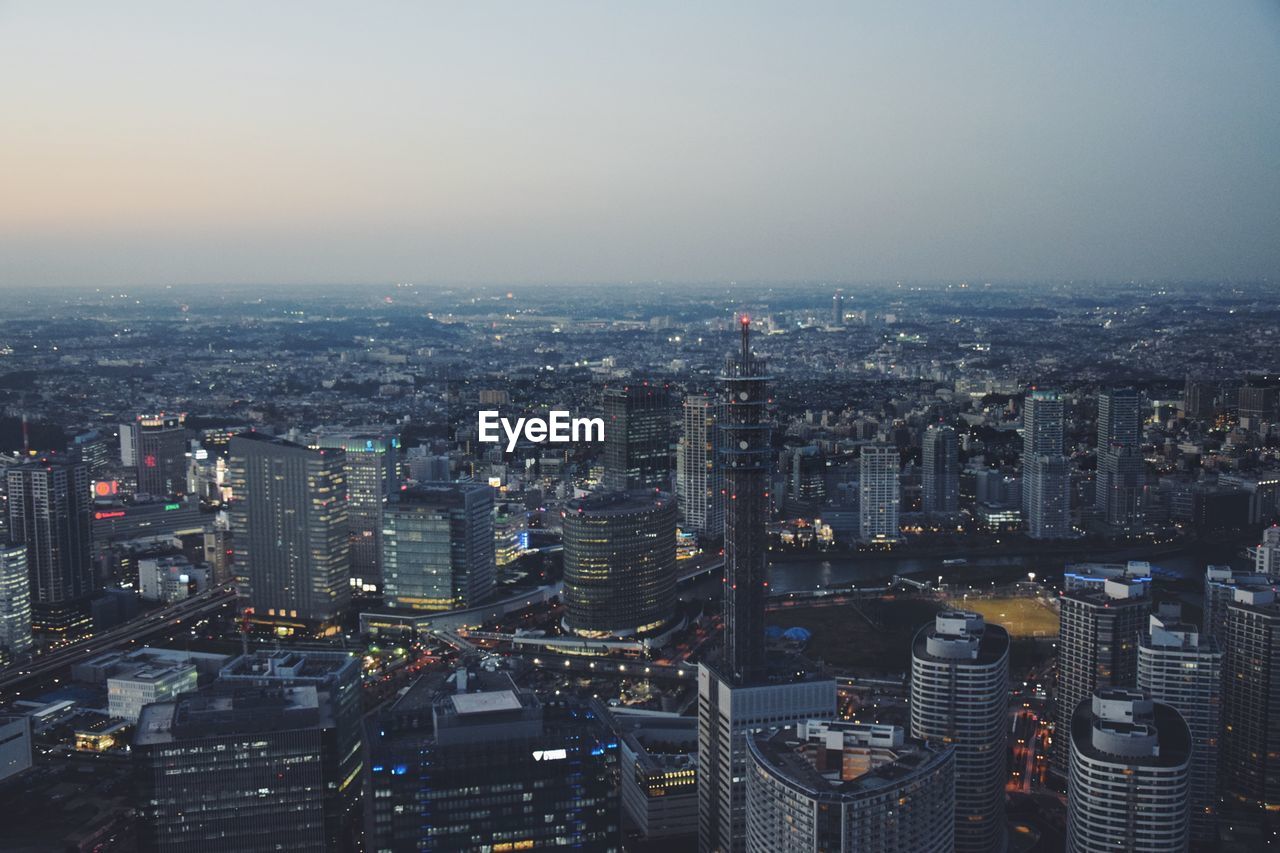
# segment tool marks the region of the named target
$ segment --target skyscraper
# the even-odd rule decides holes
[[[321,434],[316,436],[312,446],[318,448],[340,448],[345,452],[344,472],[347,483],[351,573],[353,585],[358,588],[369,586],[381,589],[382,575],[382,533],[384,508],[398,482],[396,471],[400,441],[398,437],[381,434]]]
[[[26,545],[19,543],[0,543],[0,667],[11,663],[31,651],[33,643],[32,636],[32,619],[30,597],[30,583]]]
[[[184,424],[185,416],[162,413],[152,415],[140,415],[133,426],[134,456],[137,473],[138,493],[159,496],[181,495],[187,493],[187,457],[188,443]]]
[[[1023,510],[1031,538],[1065,538],[1070,534],[1069,485],[1066,460],[1063,455],[1063,403],[1057,391],[1032,388],[1024,401],[1023,464]]]
[[[900,726],[814,721],[755,734],[748,739],[750,760],[747,770],[747,850],[751,853],[810,853],[814,851],[858,851],[862,853],[951,853],[953,846],[955,796],[961,780],[954,771],[954,751],[944,744],[906,738]]]
[[[95,582],[90,556],[90,500],[87,470],[82,463],[50,456],[30,459],[7,469],[9,538],[26,546],[33,629],[53,641],[72,639],[90,627],[86,601],[95,590]]]
[[[720,424],[723,419],[723,403],[705,395],[694,395],[685,398],[682,411],[683,428],[677,451],[677,501],[685,530],[692,530],[709,537],[718,538],[724,534],[724,491]]]
[[[1222,787],[1226,797],[1226,808],[1234,812],[1232,821],[1262,829],[1265,837],[1273,839],[1280,826],[1274,810],[1280,802],[1280,727],[1274,723],[1280,712],[1280,603],[1272,589],[1238,588],[1229,607],[1225,645],[1224,712],[1224,733],[1222,755]]]
[[[1149,699],[1143,692],[1129,688],[1102,688],[1080,703],[1069,718],[1070,762],[1068,798],[1067,853],[1111,853],[1118,850],[1178,853],[1188,848],[1188,776],[1192,747],[1191,733],[1181,715],[1172,706]]]
[[[843,326],[845,321],[844,312],[844,296],[843,291],[838,289],[834,292],[832,303],[832,309],[831,324],[838,327]]]
[[[860,538],[865,542],[893,542],[898,540],[900,535],[899,520],[900,498],[900,458],[898,449],[894,445],[883,443],[868,444],[862,448],[860,462],[860,502],[859,506]]]
[[[704,853],[745,850],[747,736],[759,728],[833,717],[836,706],[835,682],[798,676],[793,666],[781,678],[771,678],[765,658],[764,634],[767,585],[767,551],[766,528],[771,455],[770,428],[766,415],[768,377],[765,362],[750,351],[750,319],[742,316],[740,354],[728,357],[722,379],[727,391],[722,439],[726,495],[725,552],[725,648],[719,663],[700,662],[698,677],[698,749],[699,849]]]
[[[1070,751],[1067,737],[1073,713],[1096,689],[1114,686],[1127,687],[1135,684],[1137,672],[1137,652],[1140,634],[1145,630],[1150,609],[1149,579],[1108,579],[1101,589],[1079,589],[1063,594],[1060,599],[1060,625],[1057,706],[1052,756],[1052,769],[1063,776],[1067,773]]]
[[[576,633],[588,636],[624,636],[651,633],[672,623],[676,607],[676,508],[669,494],[658,492],[623,493],[598,493],[566,503],[563,513],[565,627]]]
[[[913,640],[910,693],[910,732],[913,737],[955,747],[955,850],[959,853],[999,853],[1007,848],[1004,808],[1008,756],[1006,752],[1009,636],[1003,627],[986,624],[979,613],[949,611],[938,614],[933,624],[922,627]]]
[[[1146,692],[1153,701],[1165,703],[1179,712],[1189,727],[1193,745],[1189,771],[1190,838],[1212,842],[1217,836],[1216,818],[1217,814],[1219,747],[1222,731],[1222,690],[1223,654],[1214,638],[1201,636],[1194,626],[1152,615],[1147,633],[1142,636],[1139,647],[1137,687]]]
[[[605,389],[602,396],[605,426],[604,471],[603,486],[607,491],[628,491],[642,489],[670,490],[670,397],[666,387],[645,382]]]
[[[922,510],[929,514],[950,514],[959,510],[959,487],[958,444],[955,430],[951,426],[934,424],[926,429],[922,441]]]
[[[494,490],[488,484],[468,482],[424,483],[398,492],[384,513],[383,531],[384,597],[388,606],[417,610],[436,611],[477,606],[491,594],[495,585],[496,561],[493,527]]]
[[[1097,435],[1097,477],[1095,483],[1095,506],[1103,522],[1119,530],[1133,530],[1141,527],[1146,503],[1145,463],[1140,448],[1142,433],[1140,396],[1135,388],[1106,389],[1098,395]]]
[[[1203,596],[1202,634],[1217,639],[1217,644],[1225,650],[1228,637],[1228,622],[1237,589],[1267,589],[1275,592],[1280,585],[1280,580],[1275,573],[1237,571],[1228,565],[1210,565],[1206,567]]]
[[[344,469],[345,455],[341,449],[310,449],[282,439],[255,433],[244,433],[231,438],[229,451],[230,511],[238,571],[244,573],[254,620],[265,620],[287,630],[332,631],[351,597],[346,485]]]

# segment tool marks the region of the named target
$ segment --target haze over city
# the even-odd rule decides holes
[[[1162,279],[1275,280],[1280,242],[1280,6],[1259,2],[894,4],[888,3],[519,4],[3,3],[0,8],[0,109],[7,118],[0,154],[0,287],[258,283],[772,281]]]

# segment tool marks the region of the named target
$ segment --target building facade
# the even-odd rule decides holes
[[[1023,513],[1030,537],[1044,539],[1065,538],[1071,533],[1067,461],[1064,455],[1064,406],[1057,391],[1033,388],[1024,400],[1023,447],[1022,459],[1023,471]]]
[[[400,491],[385,512],[382,532],[384,601],[391,607],[414,610],[438,611],[477,606],[491,595],[495,585],[496,557],[493,522],[494,490],[485,483],[425,483]]]
[[[859,534],[862,541],[870,543],[890,543],[900,539],[899,513],[901,497],[900,492],[900,455],[896,446],[883,443],[875,443],[862,447],[859,469],[860,473]]]
[[[715,539],[724,535],[724,494],[723,471],[720,460],[722,447],[720,423],[723,419],[723,403],[709,396],[695,395],[684,398],[682,410],[682,432],[677,451],[677,500],[684,529]]]
[[[602,396],[605,427],[604,470],[603,487],[609,491],[624,491],[653,489],[670,492],[670,399],[667,387],[649,383],[638,383],[626,386],[605,389]]]
[[[25,657],[33,648],[32,619],[30,596],[30,583],[26,545],[19,543],[0,543],[0,667]]]
[[[922,441],[922,508],[925,513],[943,515],[956,513],[959,509],[959,484],[958,443],[955,429],[951,426],[934,424],[925,430]]]
[[[400,443],[399,437],[380,434],[319,434],[312,443],[314,448],[340,448],[345,452],[344,472],[347,484],[351,574],[353,587],[372,590],[382,589],[382,537],[384,508],[398,485],[397,467]]]

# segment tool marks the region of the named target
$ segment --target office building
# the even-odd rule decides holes
[[[565,628],[584,636],[627,636],[653,632],[673,621],[676,605],[676,506],[670,495],[662,492],[637,492],[629,493],[598,493],[568,502],[562,512],[564,555],[564,580]]]
[[[1187,850],[1189,766],[1193,748],[1191,733],[1183,717],[1171,705],[1153,701],[1139,690],[1117,687],[1100,689],[1079,704],[1070,717],[1070,767],[1069,771],[1067,853],[1109,853],[1120,850],[1142,853],[1176,853]]]
[[[791,469],[787,484],[785,513],[788,518],[812,518],[820,513],[827,497],[825,480],[826,468],[826,459],[816,445],[796,449],[791,456]]]
[[[132,455],[137,473],[137,492],[158,497],[183,495],[187,492],[188,454],[188,441],[184,425],[185,415],[160,414],[137,416],[130,432],[134,444]]]
[[[131,664],[123,663],[115,667],[107,679],[108,713],[113,717],[136,723],[144,706],[154,703],[167,701],[197,688],[198,676],[197,668],[193,663],[174,661],[150,661],[140,660]]]
[[[712,538],[724,536],[724,494],[723,471],[720,457],[722,448],[720,424],[723,418],[723,404],[710,396],[689,396],[684,400],[682,412],[683,428],[677,451],[677,501],[684,529]]]
[[[1237,588],[1228,610],[1225,645],[1225,670],[1223,702],[1224,726],[1221,773],[1222,786],[1233,821],[1261,828],[1266,837],[1273,837],[1280,828],[1280,821],[1274,816],[1280,808],[1280,727],[1274,723],[1280,712],[1280,607],[1275,592],[1268,588]]]
[[[1060,599],[1060,622],[1057,709],[1051,758],[1053,771],[1065,777],[1068,768],[1070,752],[1066,735],[1070,730],[1072,716],[1076,709],[1101,687],[1131,687],[1137,678],[1137,652],[1140,636],[1146,629],[1150,607],[1149,578],[1106,579],[1101,590],[1088,588],[1064,593]]]
[[[118,500],[95,500],[91,520],[91,533],[95,550],[113,543],[149,537],[172,536],[204,530],[211,517],[201,512],[199,496],[193,494],[175,498],[136,498],[130,501]]]
[[[229,450],[230,508],[236,564],[242,572],[254,618],[283,631],[332,632],[351,597],[344,451],[331,448],[312,450],[295,443],[257,433],[246,433],[232,437]]]
[[[670,399],[668,389],[664,386],[643,382],[620,387],[606,388],[602,395],[605,431],[603,488],[608,491],[626,491],[650,489],[670,492]]]
[[[33,758],[31,728],[31,718],[25,715],[0,715],[0,784],[31,767]]]
[[[30,584],[26,546],[19,543],[0,543],[0,666],[15,662],[30,653],[33,647]]]
[[[1033,388],[1024,400],[1023,449],[1022,459],[1023,469],[1023,513],[1030,537],[1043,539],[1066,538],[1071,534],[1069,503],[1069,482],[1063,442],[1064,410],[1060,395],[1055,391]]]
[[[172,604],[190,596],[194,585],[197,591],[202,588],[208,589],[207,571],[192,566],[186,558],[180,555],[161,557],[147,557],[137,559],[139,596],[144,600]]]
[[[765,605],[767,594],[767,523],[771,458],[771,429],[766,416],[768,374],[765,361],[750,352],[750,319],[742,316],[740,352],[728,358],[721,378],[726,390],[722,456],[726,488],[724,628],[724,650],[719,661],[698,664],[698,846],[702,853],[745,850],[747,736],[762,727],[793,724],[810,719],[831,719],[836,709],[835,681],[815,678],[781,656],[770,669],[765,656]]]
[[[53,643],[73,639],[89,629],[88,600],[96,587],[90,555],[90,501],[87,471],[84,464],[51,456],[33,458],[7,468],[9,538],[26,546],[29,577],[33,630]]]
[[[1195,627],[1170,618],[1151,615],[1148,630],[1139,641],[1137,686],[1153,700],[1171,706],[1183,717],[1189,727],[1193,746],[1189,770],[1190,837],[1194,840],[1211,841],[1216,839],[1219,751],[1222,732],[1223,652],[1212,637],[1201,636]]]
[[[619,794],[616,781],[617,745],[593,708],[568,702],[543,702],[530,690],[517,688],[507,673],[462,669],[445,684],[433,683],[429,675],[418,680],[402,697],[366,725],[369,761],[365,775],[365,848],[373,853],[396,853],[407,850],[458,851],[484,850],[573,849],[616,851],[621,849]]]
[[[1186,417],[1203,420],[1212,418],[1215,413],[1215,399],[1217,392],[1217,386],[1213,383],[1188,377],[1184,386],[1183,409]]]
[[[943,515],[956,513],[959,509],[959,483],[958,444],[955,429],[949,426],[934,424],[925,430],[922,442],[922,508],[925,513]]]
[[[613,728],[619,735],[621,803],[626,817],[644,841],[667,840],[674,845],[690,845],[696,842],[698,823],[697,770],[697,719],[674,714],[666,715],[645,712],[644,716],[633,716],[622,713],[613,714]]]
[[[1280,526],[1272,525],[1263,531],[1259,545],[1255,548],[1255,570],[1258,574],[1271,576],[1280,575]]]
[[[910,684],[910,736],[954,747],[955,803],[955,850],[959,853],[999,853],[1007,848],[1004,788],[1007,774],[1008,682],[1009,635],[1003,627],[986,624],[979,613],[949,611],[938,614],[933,624],[924,626],[913,639]]]
[[[900,500],[900,458],[898,449],[891,444],[877,443],[864,446],[861,451],[860,468],[860,538],[865,543],[892,543],[900,538],[899,518]]]
[[[439,611],[476,606],[492,595],[495,581],[495,548],[493,518],[494,490],[484,483],[461,482],[455,483],[424,483],[398,492],[383,514],[383,557],[384,599],[390,607],[414,610]]]
[[[750,759],[747,771],[747,852],[752,853],[810,853],[814,851],[857,851],[861,853],[950,853],[954,848],[953,829],[956,790],[960,783],[953,768],[954,751],[945,745],[906,738],[900,726],[814,721],[754,735],[748,739]]]
[[[398,486],[397,466],[400,442],[398,437],[381,434],[325,434],[317,434],[311,445],[316,448],[341,448],[344,452],[344,473],[347,484],[348,521],[350,532],[350,556],[352,585],[357,589],[370,591],[381,589],[383,512],[388,501]]]
[[[1097,432],[1097,476],[1095,482],[1095,507],[1101,520],[1117,530],[1132,531],[1142,528],[1147,502],[1144,459],[1141,452],[1142,424],[1140,394],[1133,388],[1103,390],[1098,397]]]
[[[1238,400],[1238,414],[1242,425],[1249,429],[1260,430],[1264,425],[1274,423],[1280,418],[1280,377],[1272,374],[1250,375],[1239,389]]]
[[[321,720],[318,725],[326,850],[331,846],[343,849],[359,824],[358,803],[360,789],[359,778],[364,766],[361,733],[362,707],[360,658],[351,653],[340,651],[260,651],[234,659],[220,670],[213,688],[235,692],[243,688],[251,695],[303,688],[310,688],[318,698]]]

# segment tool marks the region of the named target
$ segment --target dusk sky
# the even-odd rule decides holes
[[[0,2],[0,287],[260,283],[764,281],[1142,279],[1215,280],[1280,278],[1280,3],[1255,0],[1221,2],[645,3]]]

